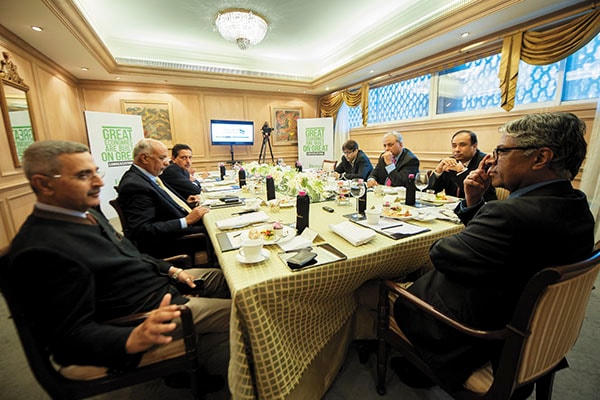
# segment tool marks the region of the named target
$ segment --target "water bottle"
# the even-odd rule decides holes
[[[269,174],[266,178],[267,199],[267,201],[272,200],[276,198],[275,190],[275,186],[273,177]]]
[[[302,172],[302,163],[300,161],[296,161],[295,165],[296,167],[297,172]]]
[[[305,228],[309,226],[309,217],[310,201],[309,197],[305,191],[299,191],[297,196],[296,205],[296,211],[297,215],[296,226],[297,234],[299,235],[303,232]]]
[[[414,206],[416,202],[416,188],[414,180],[415,176],[414,174],[409,174],[408,177],[408,181],[406,189],[405,204],[410,206]]]
[[[367,191],[365,186],[365,189],[364,194],[357,199],[357,213],[361,215],[364,215],[367,207]],[[363,186],[365,185],[363,179],[359,179],[358,184]]]
[[[224,164],[222,162],[219,166],[220,172],[220,179],[223,180],[225,179],[226,173],[226,169]]]
[[[244,169],[242,168],[240,168],[238,172],[239,187],[242,188],[240,187],[246,186],[246,173]]]

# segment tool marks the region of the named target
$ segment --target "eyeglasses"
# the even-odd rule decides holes
[[[492,154],[494,159],[498,160],[499,154],[506,153],[515,150],[526,150],[537,149],[540,147],[534,146],[516,146],[514,147],[498,147],[494,148]]]
[[[343,154],[346,155],[352,154],[355,150],[352,150],[348,151],[343,151]]]
[[[103,179],[105,175],[105,171],[97,170],[99,171],[82,171],[72,176],[64,176],[60,174],[52,175],[45,175],[47,176],[55,179],[59,179],[65,177],[65,178],[76,179],[82,181],[89,181],[96,177]]]

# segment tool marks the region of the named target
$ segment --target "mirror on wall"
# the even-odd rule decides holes
[[[0,64],[0,77],[1,81],[0,88],[0,105],[5,125],[14,166],[19,168],[24,150],[31,144],[36,141],[36,136],[32,121],[30,103],[28,96],[29,87],[25,84],[18,74],[16,65],[10,60],[10,56],[7,52],[3,52]]]

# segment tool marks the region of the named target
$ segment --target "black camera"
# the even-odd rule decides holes
[[[267,122],[265,122],[262,127],[262,133],[264,137],[265,135],[267,138],[274,129],[269,127]]]

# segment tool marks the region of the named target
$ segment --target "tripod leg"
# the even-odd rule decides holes
[[[273,164],[274,162],[274,158],[272,149],[270,141],[268,138],[266,138],[269,145],[269,149],[272,161]],[[265,155],[266,157],[266,153],[265,151]]]

